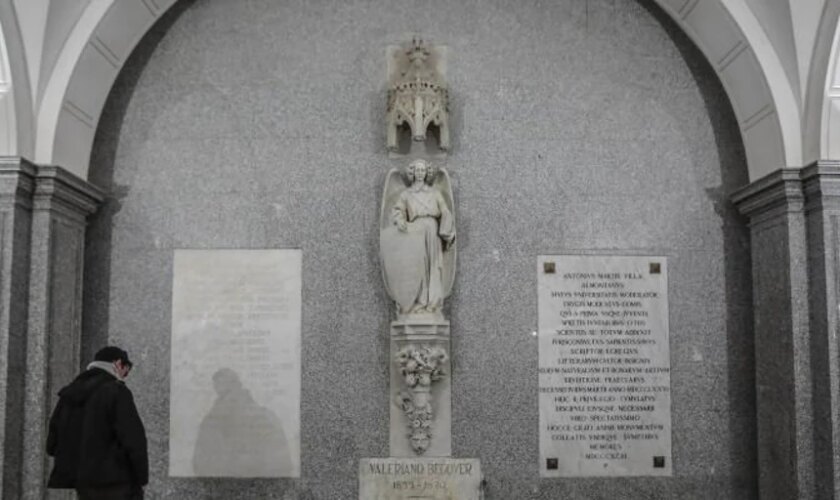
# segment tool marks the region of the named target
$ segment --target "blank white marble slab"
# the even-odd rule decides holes
[[[175,250],[172,304],[169,461],[169,475],[180,477],[300,477],[301,298],[302,255],[300,250],[284,250]]]

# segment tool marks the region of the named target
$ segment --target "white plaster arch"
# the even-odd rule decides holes
[[[17,156],[18,152],[17,143],[17,123],[14,96],[12,89],[11,71],[5,35],[2,26],[0,26],[0,125],[0,156]]]
[[[784,65],[761,24],[744,0],[722,0],[722,4],[726,7],[741,30],[760,65],[775,108],[775,120],[781,131],[784,150],[784,164],[757,165],[761,170],[758,177],[762,177],[781,167],[805,167],[803,158],[802,133],[802,116],[799,93],[786,75]],[[750,87],[748,83],[746,88],[740,88],[739,92],[751,92]],[[742,133],[747,136],[751,131],[744,128],[742,123]],[[730,86],[744,83],[729,81]],[[751,165],[751,178],[753,173]]]
[[[815,41],[811,55],[810,68],[806,76],[803,114],[803,151],[804,165],[809,165],[820,159],[836,159],[840,153],[840,123],[837,114],[840,110],[840,77],[837,60],[840,56],[840,5],[839,1],[827,1],[823,7],[819,23],[816,29]],[[833,127],[835,144],[832,149],[830,131]],[[835,115],[832,119],[832,111]]]
[[[819,123],[819,132],[810,134],[818,144],[811,144],[811,150],[818,155],[817,159],[835,159],[840,158],[840,24],[835,17],[832,24],[826,31],[824,38],[830,41],[830,49],[822,65],[822,72],[814,74],[812,78],[815,88],[811,89],[813,93],[813,99],[808,100],[814,103],[809,110],[812,114],[809,128],[816,129],[816,123]]]
[[[34,146],[34,123],[33,108],[28,75],[27,63],[15,9],[11,2],[0,2],[0,156],[20,156],[31,157]]]
[[[786,76],[779,58],[757,19],[744,0],[655,0],[693,40],[715,69],[729,97],[739,123],[746,152],[750,179],[755,180],[781,167],[803,167],[801,112],[796,92]],[[89,158],[100,113],[118,72],[136,44],[153,24],[176,0],[92,0],[70,37],[47,84],[37,117],[36,163],[61,165],[83,178],[87,177]]]
[[[82,14],[64,45],[46,85],[37,116],[37,130],[34,159],[36,163],[60,165],[82,178],[87,178],[89,158],[100,114],[116,77],[137,43],[152,26],[177,0],[92,0]]]
[[[797,168],[803,166],[802,147],[801,114],[796,92],[787,77],[782,63],[758,20],[744,0],[655,0],[691,38],[704,54],[717,73],[728,95],[740,127],[746,153],[750,180],[755,180],[783,167]]]

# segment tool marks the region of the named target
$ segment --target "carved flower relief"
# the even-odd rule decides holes
[[[408,391],[401,391],[398,397],[401,408],[404,412],[407,418],[409,431],[407,435],[411,444],[413,450],[419,455],[427,451],[431,443],[432,433],[431,434],[432,412],[431,404],[426,400],[419,406],[415,400],[415,397]]]
[[[433,416],[433,411],[430,397],[431,385],[445,376],[444,365],[448,357],[446,351],[441,347],[408,345],[397,352],[395,359],[405,383],[407,390],[400,391],[397,397],[397,401],[407,418],[409,430],[408,436],[413,450],[418,454],[423,454],[429,447],[432,435],[431,431]]]
[[[448,357],[444,348],[435,346],[422,346],[408,345],[397,352],[395,359],[405,383],[410,388],[419,387],[428,387],[434,382],[439,380],[445,376],[444,365]]]
[[[413,414],[414,410],[414,405],[412,396],[409,392],[405,391],[401,391],[398,395],[398,402],[401,409],[407,414]]]
[[[427,402],[421,406],[415,404],[414,398],[410,392],[406,391],[401,391],[399,395],[400,406],[408,418],[410,427],[416,430],[429,428],[431,426],[432,412],[431,404]]]

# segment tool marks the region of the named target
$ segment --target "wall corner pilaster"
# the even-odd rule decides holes
[[[25,159],[18,157],[0,157],[0,498],[16,498],[20,496],[23,440],[22,435],[26,355],[26,329],[28,310],[28,286],[32,200],[35,183],[36,167]]]
[[[840,295],[840,273],[837,268],[840,261],[840,161],[818,161],[802,170],[803,188],[805,195],[809,288],[808,298],[810,309],[810,346],[813,399],[814,470],[817,480],[818,498],[840,499],[840,422],[840,350],[836,333],[838,328],[838,302]]]
[[[36,168],[32,205],[31,254],[29,281],[29,300],[26,354],[25,415],[23,433],[25,442],[23,466],[22,499],[44,499],[48,462],[45,452],[47,422],[51,410],[57,401],[57,391],[74,377],[80,364],[82,290],[85,234],[86,221],[104,199],[104,191],[60,167],[52,166],[40,166]]]
[[[756,396],[758,443],[759,494],[762,500],[815,499],[816,495],[814,464],[811,358],[809,326],[808,276],[805,213],[806,201],[800,169],[780,169],[733,193],[732,200],[741,213],[750,218],[756,363]]]

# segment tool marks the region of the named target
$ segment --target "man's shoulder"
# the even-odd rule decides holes
[[[108,379],[102,380],[96,391],[96,393],[107,398],[131,398],[132,394],[129,388],[121,381],[115,378],[109,376]]]
[[[118,393],[123,394],[131,395],[132,393],[126,384],[122,380],[116,379],[112,379],[104,384],[113,391]]]

